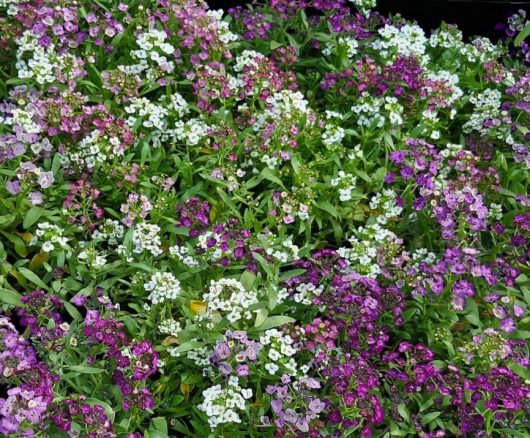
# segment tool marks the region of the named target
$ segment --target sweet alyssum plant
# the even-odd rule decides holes
[[[0,435],[15,437],[161,438],[168,437],[527,437],[530,433],[530,382],[528,342],[530,335],[530,197],[530,81],[527,43],[512,40],[528,23],[523,12],[509,18],[502,44],[479,37],[466,42],[457,27],[445,24],[430,34],[401,17],[385,18],[371,11],[374,1],[284,0],[214,12],[198,0],[122,1],[0,0]]]

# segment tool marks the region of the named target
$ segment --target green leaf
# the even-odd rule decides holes
[[[299,276],[305,273],[307,269],[295,269],[283,273],[279,278],[278,281],[281,282],[285,281],[292,278]]]
[[[281,187],[285,189],[285,187],[283,183],[280,178],[273,174],[271,170],[269,168],[265,168],[261,171],[261,175],[263,178],[275,183]]]
[[[222,188],[218,187],[217,186],[217,191],[223,201],[237,217],[241,217],[240,214],[239,210],[234,202],[231,197],[227,195],[227,194]]]
[[[70,302],[66,301],[63,300],[63,303],[67,311],[74,320],[80,321],[83,319],[81,314]]]
[[[258,327],[260,325],[264,322],[268,315],[268,310],[263,308],[256,313],[256,317],[254,325],[254,327]]]
[[[84,374],[97,374],[102,373],[106,371],[105,369],[98,368],[82,365],[74,365],[72,366],[66,367],[72,371],[77,372]]]
[[[410,416],[407,409],[405,404],[403,403],[401,403],[397,405],[397,409],[399,413],[404,420],[408,422],[410,421]]]
[[[18,270],[25,278],[31,282],[39,287],[48,291],[49,291],[49,287],[34,273],[28,269],[23,267],[19,267]]]
[[[37,206],[34,206],[29,209],[24,218],[23,223],[23,229],[27,229],[33,225],[34,223],[38,221],[44,211],[45,210],[41,207]]]
[[[174,352],[180,353],[199,348],[205,345],[205,343],[204,342],[192,341],[188,341],[179,346],[175,348]]]
[[[265,321],[257,327],[255,327],[255,331],[264,331],[287,323],[291,323],[296,321],[294,318],[282,315],[274,315],[276,316],[271,316],[265,319]]]
[[[168,432],[168,427],[166,419],[163,417],[157,417],[152,419],[153,428],[158,431],[167,434]]]
[[[321,200],[316,203],[316,206],[332,215],[334,217],[338,217],[338,212],[337,210],[329,201],[325,200]]]
[[[525,27],[517,36],[514,41],[514,45],[518,47],[519,46],[520,46],[523,41],[530,35],[530,23],[528,23]]]
[[[256,253],[258,252],[253,252],[253,258],[258,261],[263,269],[267,274],[270,277],[274,277],[274,274],[269,264],[265,258],[260,254]]]
[[[9,290],[8,289],[0,288],[0,301],[6,304],[8,304],[16,306],[20,306],[21,304],[20,300],[21,296],[18,292]]]
[[[2,231],[1,233],[11,242],[13,243],[15,250],[16,254],[22,257],[26,257],[27,253],[27,249],[24,240],[20,237],[14,234]]]
[[[251,290],[253,284],[256,279],[256,275],[252,272],[247,270],[242,273],[240,281],[246,290]]]
[[[513,372],[522,378],[526,380],[526,379],[530,379],[530,370],[517,363],[512,363],[508,364],[508,366]]]
[[[144,434],[145,438],[169,438],[167,434],[153,429],[147,429]]]
[[[16,219],[16,215],[14,214],[8,214],[4,215],[0,215],[0,227],[5,227],[9,225]]]
[[[441,412],[432,412],[422,416],[421,419],[422,424],[426,425],[430,423],[441,415]]]

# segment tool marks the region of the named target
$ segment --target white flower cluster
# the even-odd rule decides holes
[[[169,109],[176,113],[178,117],[182,117],[190,112],[190,108],[189,110],[189,105],[185,99],[178,93],[174,92],[171,96],[168,108]]]
[[[325,130],[322,135],[322,141],[327,147],[335,145],[340,144],[342,140],[345,136],[345,131],[342,127],[332,124],[327,124]]]
[[[354,189],[355,191],[357,178],[351,174],[348,174],[341,170],[338,172],[338,176],[330,181],[330,184],[334,187],[339,187],[339,193],[340,201],[344,202],[348,201],[352,199],[352,193]]]
[[[200,118],[192,118],[186,122],[180,121],[182,120],[177,121],[175,126],[174,135],[178,140],[183,141],[190,146],[194,146],[198,144],[207,134],[210,127]]]
[[[269,156],[268,154],[264,154],[266,155],[263,155],[260,161],[265,164],[269,169],[274,170],[278,165],[280,161],[280,160],[278,156]]]
[[[375,8],[377,4],[377,0],[349,0],[350,2],[354,4],[363,15],[368,16],[370,12],[371,9]]]
[[[383,57],[387,57],[391,60],[395,58],[398,54],[406,56],[415,56],[422,62],[427,62],[428,57],[425,53],[427,39],[424,30],[419,26],[415,24],[405,24],[398,28],[388,24],[378,31],[382,38],[375,41],[372,45],[374,49],[378,50]]]
[[[44,241],[41,247],[43,251],[50,252],[54,250],[58,246],[62,248],[68,248],[68,238],[64,237],[63,234],[64,230],[58,226],[47,222],[43,222],[38,224],[35,234],[30,243],[30,245],[34,245],[39,240]]]
[[[119,239],[121,240],[124,236],[125,232],[124,227],[119,221],[110,219],[107,218],[100,228],[94,231],[92,235],[92,239],[104,240],[110,245],[115,246],[119,244]]]
[[[473,40],[471,44],[467,44],[461,49],[461,53],[468,58],[470,62],[483,62],[488,60],[497,59],[502,55],[502,49],[497,45],[492,43],[490,39],[485,37],[478,37]]]
[[[207,376],[211,374],[211,361],[210,363],[211,350],[206,346],[193,348],[186,353],[186,358],[191,360],[199,367],[203,368],[203,375]],[[168,353],[171,357],[182,357],[182,353],[178,352],[176,347],[167,349]],[[190,342],[196,342],[199,340],[195,338],[190,340]]]
[[[253,291],[247,291],[241,283],[235,279],[225,278],[218,280],[211,280],[209,291],[203,295],[202,300],[209,304],[203,315],[197,315],[198,320],[212,320],[213,312],[220,311],[225,313],[228,320],[232,323],[244,319],[248,320],[252,318],[252,313],[247,309],[252,305],[258,302],[257,294]],[[208,321],[208,327],[213,328],[214,324]]]
[[[29,31],[25,31],[17,40],[18,49],[16,66],[19,78],[34,78],[40,84],[50,83],[56,80],[54,73],[58,66],[56,59],[57,57],[54,46],[50,45],[47,49],[38,44],[37,38]],[[26,56],[26,51],[31,53],[29,58]]]
[[[289,374],[296,374],[298,366],[293,356],[295,355],[297,351],[294,347],[294,340],[289,336],[276,329],[268,329],[260,338],[260,343],[269,347],[261,351],[267,351],[267,359],[271,361],[265,364],[265,368],[271,375],[275,375],[280,368],[280,365],[287,369]]]
[[[90,169],[94,168],[98,163],[102,163],[112,158],[123,155],[123,151],[120,139],[116,137],[109,138],[97,130],[95,130],[81,140],[78,144],[78,151],[70,151],[66,154],[61,155],[61,161],[64,167],[69,167],[73,163],[81,167],[86,167]]]
[[[155,257],[162,254],[160,235],[160,226],[146,222],[140,222],[134,227],[132,241],[135,246],[133,250],[134,253],[139,254],[145,251],[149,252]]]
[[[338,55],[344,53],[348,59],[352,59],[355,55],[357,53],[358,43],[354,38],[348,37],[340,37],[335,41],[327,42],[325,47],[321,52],[326,56],[330,56],[333,52],[333,54]]]
[[[21,0],[0,0],[0,7],[5,7],[9,5],[9,6],[13,5],[17,5],[20,1]]]
[[[434,48],[439,47],[447,49],[460,49],[464,45],[463,40],[463,35],[461,31],[455,28],[456,29],[438,29],[434,32],[431,35],[428,42],[429,45]]]
[[[429,265],[435,262],[436,258],[436,256],[434,253],[430,252],[425,248],[419,248],[412,253],[412,260],[416,263],[412,266],[416,267],[421,263],[425,263]]]
[[[6,124],[17,125],[21,127],[26,133],[31,134],[36,134],[40,133],[42,129],[38,124],[33,121],[33,113],[29,111],[24,110],[20,108],[15,108],[11,110],[12,117],[7,119],[6,120]]]
[[[153,274],[148,282],[143,285],[146,292],[151,292],[148,297],[151,300],[152,304],[158,304],[163,302],[166,300],[175,300],[180,294],[181,290],[180,281],[172,274],[168,272],[157,272]]]
[[[235,409],[244,411],[246,406],[245,400],[250,399],[253,394],[251,388],[242,388],[239,384],[239,379],[235,376],[230,376],[224,389],[221,385],[216,385],[206,389],[203,392],[204,401],[196,407],[208,415],[208,422],[211,428],[213,429],[222,424],[229,423],[241,423],[241,419]]]
[[[131,56],[137,60],[139,64],[126,66],[122,66],[121,70],[129,74],[138,74],[145,70],[148,81],[156,81],[161,73],[168,74],[172,72],[175,68],[175,63],[167,58],[172,56],[176,49],[170,44],[166,42],[167,34],[163,31],[155,29],[151,29],[137,36],[136,42],[140,49],[131,51]],[[151,62],[154,67],[148,66]]]
[[[176,258],[184,264],[189,267],[195,267],[199,266],[199,262],[193,257],[189,255],[189,249],[184,246],[176,245],[169,247],[169,252],[171,256]]]
[[[175,319],[164,319],[166,320],[162,320],[158,326],[158,331],[163,334],[172,335],[170,336],[178,337],[179,333],[183,330],[179,322],[174,320]]]
[[[360,126],[370,126],[375,123],[376,127],[381,128],[385,122],[385,118],[381,113],[381,108],[384,104],[384,100],[378,97],[370,95],[369,93],[364,92],[358,101],[359,103],[351,107],[351,111],[358,116],[357,123]]]
[[[138,117],[142,117],[142,125],[147,128],[155,128],[163,132],[167,124],[166,118],[168,114],[168,110],[164,106],[155,104],[145,97],[140,98],[136,97],[133,97],[129,99],[130,104],[124,108],[127,114],[134,114],[127,118],[127,123],[131,128],[136,122]]]
[[[252,50],[245,50],[238,56],[237,56],[235,60],[234,71],[238,72],[242,72],[246,68],[251,67],[252,69],[256,69],[259,67],[259,63],[264,59],[264,55]]]
[[[229,23],[222,20],[223,15],[224,11],[221,9],[217,10],[208,10],[207,15],[213,18],[216,22],[219,40],[224,43],[227,44],[233,41],[237,41],[238,39],[237,35],[236,35],[229,30]]]
[[[363,275],[374,278],[382,272],[380,267],[377,261],[378,249],[397,239],[397,237],[393,232],[381,227],[378,223],[357,228],[357,236],[352,236],[348,239],[350,243],[351,247],[340,247],[337,252],[339,256],[345,259],[348,263],[351,270]]]
[[[107,259],[104,255],[100,255],[96,249],[92,248],[87,248],[78,253],[77,259],[81,262],[85,264],[92,269],[99,270],[104,267],[107,263]],[[79,242],[81,246],[82,242]]]
[[[309,113],[308,101],[304,97],[302,93],[298,91],[294,92],[290,90],[282,90],[279,92],[275,93],[266,100],[268,105],[266,110],[259,114],[254,125],[254,131],[259,131],[263,129],[270,120],[288,123],[291,123],[302,116]]]
[[[322,285],[317,286],[312,283],[301,283],[295,286],[296,291],[293,295],[293,299],[297,302],[306,305],[311,305],[315,296],[320,296],[324,290],[324,286]]]
[[[493,220],[499,221],[502,220],[502,204],[492,203],[488,206],[489,212],[489,217]]]
[[[391,96],[387,96],[385,99],[384,109],[388,111],[389,116],[389,120],[392,125],[402,125],[403,123],[402,115],[404,110],[403,106],[398,103],[398,98]]]
[[[292,261],[298,260],[299,258],[298,253],[300,248],[292,242],[291,236],[280,245],[288,251],[283,251],[273,248],[278,245],[274,242],[270,242],[270,246],[266,248],[267,255],[271,256],[275,259],[282,263],[286,263]],[[272,233],[269,237],[273,237]]]
[[[376,220],[379,224],[383,225],[387,223],[389,219],[397,217],[401,214],[403,208],[396,204],[396,198],[397,196],[394,190],[389,189],[385,189],[382,193],[378,193],[372,197],[369,205],[372,210],[381,210],[382,214],[377,216]]]
[[[469,100],[475,107],[475,108],[470,118],[463,126],[463,131],[469,133],[472,131],[477,131],[484,135],[485,135],[489,132],[489,128],[485,127],[482,123],[487,119],[500,119],[500,113],[501,99],[502,96],[500,91],[493,89],[485,89],[484,91],[471,96]],[[502,122],[499,120],[499,126]]]

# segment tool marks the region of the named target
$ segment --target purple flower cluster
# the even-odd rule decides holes
[[[8,388],[6,398],[0,398],[0,434],[5,435],[17,433],[22,437],[27,438],[33,437],[34,431],[39,429],[54,398],[53,385],[59,378],[49,372],[43,363],[39,362],[35,349],[19,334],[14,326],[6,316],[0,316],[0,383]]]
[[[275,436],[280,437],[320,437],[320,429],[324,423],[318,419],[320,415],[328,408],[326,402],[319,399],[314,393],[321,387],[320,382],[312,378],[303,377],[293,382],[291,377],[287,375],[283,375],[280,383],[273,385],[268,385],[264,391],[272,397],[271,406],[274,417],[274,424],[276,428]],[[261,418],[262,423],[269,424],[271,419],[266,416]],[[296,396],[293,396],[293,387],[296,392]]]
[[[263,346],[259,342],[249,339],[247,333],[243,331],[226,331],[224,335],[224,340],[217,342],[210,357],[210,363],[220,370],[222,378],[226,380],[229,376],[235,372],[238,377],[248,377],[250,373],[250,367],[257,361],[259,353]]]
[[[177,215],[177,226],[183,227],[189,229],[189,233],[190,237],[195,237],[204,232],[210,224],[209,214],[211,207],[209,203],[205,201],[200,201],[198,197],[193,197],[183,203],[176,206]]]
[[[66,432],[71,431],[73,421],[85,427],[88,431],[86,438],[112,438],[116,437],[113,426],[108,417],[104,408],[100,405],[92,405],[87,403],[85,396],[79,396],[74,398],[69,398],[63,401],[57,408],[53,416],[54,423],[62,430]]]

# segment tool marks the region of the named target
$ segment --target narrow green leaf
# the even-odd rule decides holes
[[[175,352],[180,353],[199,348],[205,345],[205,343],[204,342],[192,341],[188,341],[179,346],[175,348]]]
[[[421,417],[421,422],[425,425],[429,424],[430,423],[441,415],[441,412],[432,412],[427,414],[426,414]]]
[[[25,278],[31,282],[39,287],[48,291],[49,291],[49,287],[34,273],[28,269],[23,267],[19,267],[18,270]]]
[[[338,212],[337,210],[329,201],[325,200],[321,200],[316,203],[316,206],[332,215],[334,217],[338,217]]]
[[[295,269],[283,273],[279,278],[278,280],[281,282],[285,281],[292,278],[299,276],[305,273],[307,269]]]
[[[168,432],[168,427],[166,419],[163,417],[157,417],[152,419],[152,422],[154,429],[160,432],[167,434]]]
[[[21,296],[18,292],[9,290],[8,289],[0,288],[0,301],[6,304],[14,305],[15,306],[19,306],[21,305],[20,300]]]
[[[530,23],[528,23],[525,27],[517,36],[514,41],[514,45],[518,47],[519,46],[520,46],[523,41],[530,35]]]
[[[240,281],[245,288],[247,290],[251,290],[254,282],[256,279],[256,275],[252,272],[247,270],[242,273]]]
[[[27,229],[33,225],[34,223],[38,221],[44,211],[45,210],[41,207],[37,206],[34,206],[29,209],[24,218],[23,223],[23,229]]]
[[[284,324],[291,323],[296,321],[295,319],[287,316],[281,315],[274,315],[276,316],[271,316],[265,319],[265,321],[254,329],[257,331],[264,331]]]
[[[397,409],[399,413],[404,420],[408,422],[410,421],[410,416],[407,409],[405,404],[401,403],[397,405]]]
[[[98,368],[82,365],[74,365],[72,366],[67,367],[72,371],[78,372],[84,374],[97,374],[102,373],[106,371],[105,369]]]

